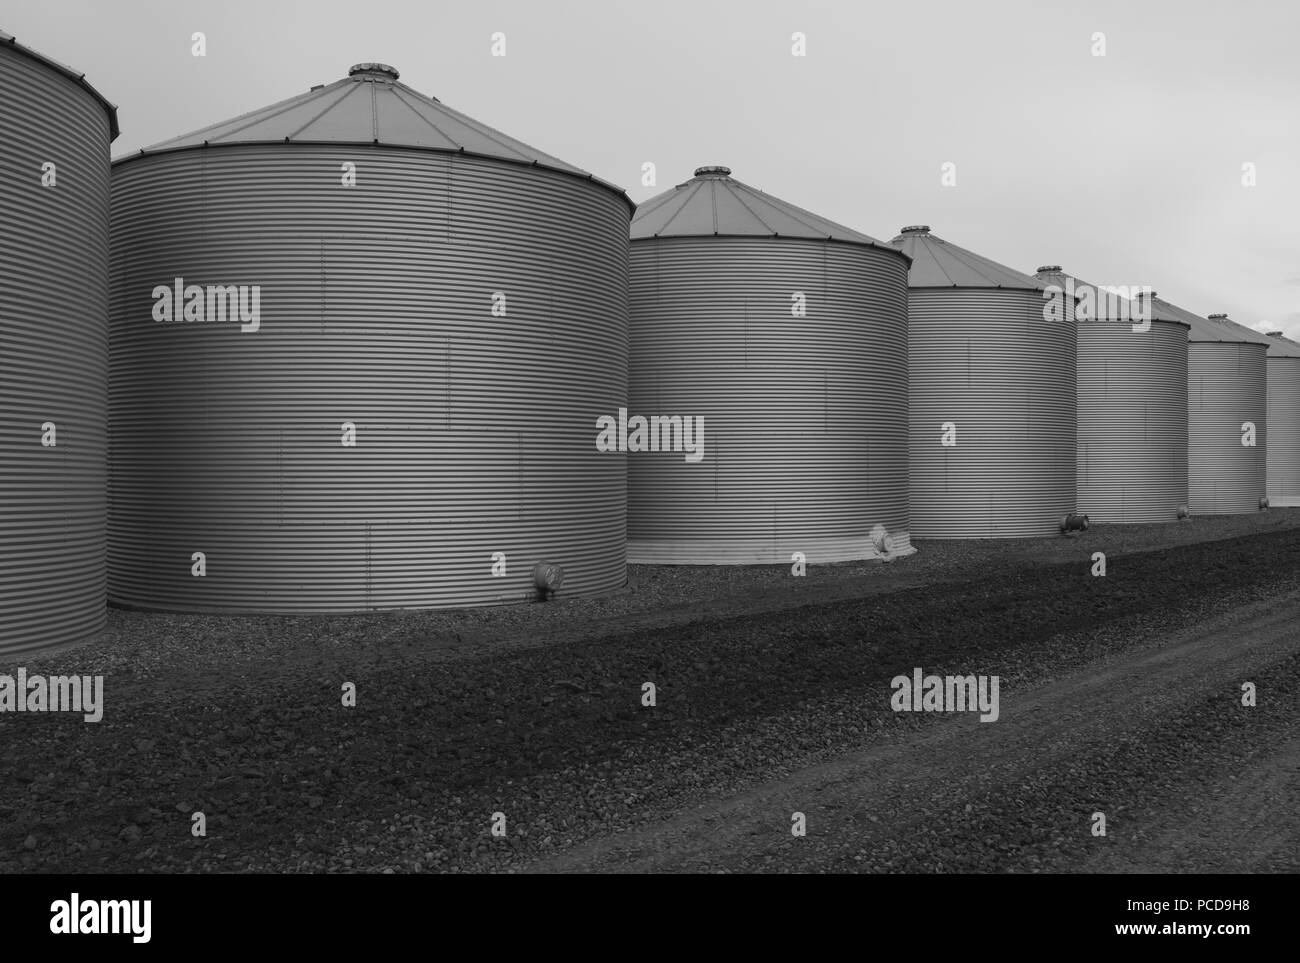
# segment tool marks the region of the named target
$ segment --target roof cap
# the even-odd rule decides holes
[[[717,176],[722,177],[729,176],[732,172],[731,168],[719,165],[705,166],[696,168],[694,172],[694,177]]]
[[[931,229],[929,225],[910,225],[902,228],[900,234],[904,235],[921,234],[928,234]]]
[[[1049,274],[1062,273],[1062,267],[1059,265],[1045,265],[1037,268],[1037,273],[1044,273]]]
[[[349,78],[356,75],[369,76],[382,76],[395,81],[400,75],[397,69],[389,65],[375,62],[353,64],[348,71]]]

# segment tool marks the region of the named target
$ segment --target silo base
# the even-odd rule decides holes
[[[1294,507],[1300,507],[1300,496],[1277,496],[1269,494],[1269,503],[1271,508]]]
[[[778,540],[672,540],[628,539],[628,564],[679,565],[757,565],[790,564],[795,561],[795,553],[802,553],[804,561],[810,565],[852,561],[886,561],[916,553],[908,533],[889,533],[889,549],[882,553],[871,536],[802,539],[795,537],[784,537]]]
[[[1218,501],[1191,501],[1189,507],[1191,516],[1226,515],[1246,515],[1257,514],[1263,510],[1258,498],[1252,499],[1247,498],[1229,499],[1224,498]],[[1276,502],[1270,501],[1270,506],[1279,506]]]
[[[1124,511],[1092,510],[1080,506],[1080,513],[1088,515],[1090,520],[1091,524],[1116,525],[1149,524],[1163,524],[1180,520],[1178,508],[1174,507],[1160,512],[1142,511]]]

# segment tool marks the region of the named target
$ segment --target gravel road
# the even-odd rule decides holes
[[[996,724],[958,716],[863,751],[849,753],[645,829],[619,833],[529,866],[532,871],[982,871],[1295,872],[1300,863],[1300,586],[1171,631],[1147,629],[1121,654],[1005,699]],[[1261,705],[1243,708],[1241,683],[1255,680]],[[809,834],[797,839],[790,832],[791,812],[804,812]],[[1091,833],[1093,812],[1108,816],[1105,838]]]
[[[97,643],[25,663],[28,672],[103,673],[107,706],[98,725],[64,714],[1,714],[0,872],[506,872],[560,870],[783,871],[1296,870],[1297,604],[1300,600],[1300,510],[1159,526],[1097,527],[1073,539],[923,543],[919,554],[887,564],[828,566],[797,580],[785,569],[636,569],[630,591],[610,598],[467,612],[397,613],[351,618],[220,618],[113,611],[109,633]],[[890,711],[890,679],[920,666],[926,673],[999,676],[1000,719]],[[1241,682],[1258,685],[1258,707],[1240,706]],[[806,813],[808,836],[790,835],[791,812]],[[341,705],[341,683],[357,685],[356,708]],[[1105,812],[1108,835],[1092,836],[1090,815]],[[1107,576],[1090,575],[1095,551],[1107,553]],[[641,705],[643,683],[657,685],[657,705]],[[206,817],[207,836],[191,836],[194,811]],[[491,835],[493,813],[505,814],[506,836]]]

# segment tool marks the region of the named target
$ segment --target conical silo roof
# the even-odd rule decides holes
[[[1300,358],[1300,344],[1279,332],[1269,332],[1263,336],[1268,340],[1270,347],[1268,353],[1268,357],[1283,357]]]
[[[1289,342],[1284,338],[1274,337],[1232,321],[1226,313],[1217,313],[1208,315],[1209,321],[1241,335],[1243,340],[1254,341],[1268,345],[1267,357],[1300,357],[1300,347],[1293,342]]]
[[[1189,314],[1173,307],[1160,299],[1157,291],[1151,291],[1147,299],[1150,303],[1150,316],[1152,320],[1181,323],[1194,330],[1192,323],[1188,318]],[[1140,293],[1136,300],[1140,302],[1145,299]]]
[[[1267,345],[1268,341],[1264,335],[1238,325],[1224,325],[1209,320],[1161,299],[1156,292],[1150,292],[1153,305],[1153,317],[1155,311],[1171,315],[1176,319],[1186,322],[1189,326],[1189,341],[1196,343],[1207,342],[1230,343],[1250,343]]]
[[[1072,280],[1075,291],[1090,288],[1097,292],[1105,293],[1108,297],[1097,299],[1095,308],[1097,315],[1095,320],[1103,322],[1111,321],[1130,323],[1136,315],[1141,299],[1129,298],[1065,272],[1059,265],[1045,265],[1038,268],[1034,278],[1046,285],[1055,285],[1065,290],[1067,280]],[[1160,302],[1152,303],[1150,320],[1174,323],[1190,327],[1187,321],[1175,316],[1173,312],[1160,307]],[[1080,317],[1080,322],[1085,324],[1087,319]]]
[[[141,156],[181,150],[255,144],[371,145],[464,154],[553,170],[595,181],[625,196],[625,192],[579,168],[509,136],[399,82],[399,71],[383,63],[354,64],[345,78],[248,113],[141,149],[138,153],[117,160],[117,164]]]
[[[85,80],[85,74],[48,57],[18,42],[13,35],[0,29],[0,44],[5,46],[70,78],[82,87],[105,108],[109,116],[110,142],[119,136],[119,127],[116,106],[109,101]]]
[[[898,235],[889,242],[913,259],[908,286],[914,288],[991,288],[1029,290],[1042,290],[1045,285],[1034,278],[933,235],[928,224],[903,227]]]
[[[894,251],[892,247],[876,239],[826,219],[750,186],[731,177],[731,169],[723,165],[696,168],[692,179],[639,204],[631,226],[631,240],[649,238],[715,236],[801,238],[842,241]]]

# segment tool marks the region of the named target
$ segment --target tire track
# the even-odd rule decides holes
[[[1272,730],[1294,720],[1300,639],[1296,620],[1300,591],[1293,590],[1167,635],[1157,634],[1115,658],[1028,691],[1003,694],[1000,721],[984,725],[969,717],[948,718],[914,735],[803,770],[723,802],[703,806],[655,827],[604,838],[528,867],[530,871],[666,871],[866,869],[944,870],[964,867],[963,851],[994,858],[1001,869],[1074,868],[1103,872],[1151,864],[1151,853],[1181,846],[1188,829],[1151,815],[1117,838],[1114,824],[1126,825],[1120,799],[1048,798],[1038,808],[1056,814],[1054,826],[1028,826],[1014,795],[1064,775],[1068,784],[1087,784],[1089,768],[1103,768],[1133,745],[1170,725],[1179,712],[1208,705],[1244,719],[1232,739],[1266,741],[1265,725],[1253,726],[1249,709],[1239,708],[1240,682],[1252,677],[1273,703]],[[1294,869],[1295,808],[1280,808],[1295,797],[1294,740],[1264,756],[1245,782],[1232,770],[1219,776],[1242,787],[1226,794],[1211,815],[1219,840],[1234,840],[1273,825],[1276,847],[1293,854],[1285,860]],[[1092,805],[1110,813],[1111,833],[1099,843],[1106,855],[1072,864],[1071,853],[1092,841],[1088,819]],[[1237,809],[1248,786],[1273,788],[1280,803]],[[790,813],[805,812],[811,830],[804,840],[790,836]],[[1230,866],[1236,857],[1222,847],[1205,849],[1201,867],[1218,859]],[[1153,832],[1160,829],[1136,856],[1121,855],[1128,843]],[[1160,788],[1164,796],[1174,798],[1196,780],[1182,779]],[[1073,843],[1064,858],[1052,858],[1052,842]],[[1268,855],[1246,862],[1266,865]]]

